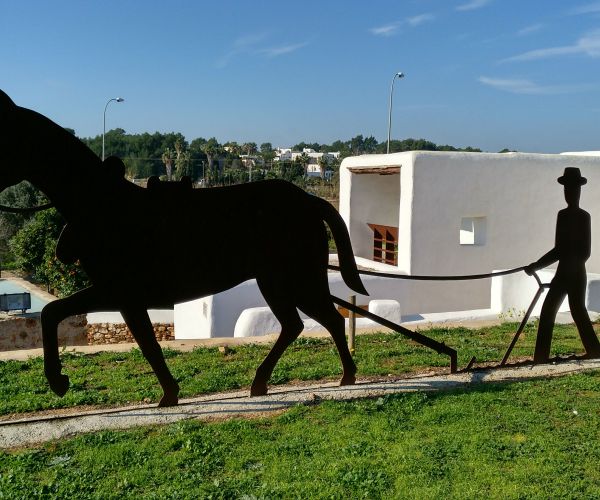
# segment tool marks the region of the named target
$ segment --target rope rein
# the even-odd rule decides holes
[[[362,270],[358,270],[358,274],[396,279],[427,281],[449,281],[470,280],[474,280],[490,278],[521,272],[525,269],[525,265],[520,267],[507,270],[481,274],[463,275],[441,276],[415,275],[403,275],[391,273],[385,273],[373,271]],[[328,265],[328,269],[337,271],[341,271],[340,266]]]

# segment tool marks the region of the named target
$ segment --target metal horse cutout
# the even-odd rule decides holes
[[[331,228],[338,250],[342,277],[348,286],[360,294],[368,295],[358,274],[347,229],[341,217],[330,204],[284,181],[268,181],[229,187],[195,190],[184,183],[169,186],[154,182],[146,190],[125,180],[123,164],[116,157],[103,162],[78,139],[41,114],[16,105],[0,90],[0,143],[4,152],[0,181],[0,190],[24,180],[29,181],[47,196],[68,222],[57,243],[57,257],[64,262],[80,261],[93,286],[45,305],[41,315],[45,374],[52,390],[61,397],[69,388],[69,377],[62,374],[58,350],[57,327],[60,321],[72,315],[96,311],[119,310],[164,390],[159,406],[175,405],[178,401],[179,386],[167,367],[147,312],[151,308],[172,308],[174,304],[223,291],[254,277],[265,299],[282,326],[281,334],[257,371],[251,387],[251,395],[266,394],[269,377],[282,353],[304,330],[297,308],[322,324],[332,335],[344,367],[340,385],[354,384],[356,367],[346,343],[344,320],[333,304],[327,279],[328,249],[325,222]]]

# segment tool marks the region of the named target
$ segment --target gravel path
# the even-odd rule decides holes
[[[328,383],[273,387],[267,396],[250,398],[247,390],[214,394],[181,401],[178,407],[158,408],[154,405],[140,406],[65,414],[46,413],[39,417],[33,416],[23,419],[0,422],[0,448],[19,447],[72,436],[82,433],[113,429],[125,429],[148,425],[159,425],[172,423],[186,419],[212,420],[236,417],[251,417],[283,410],[298,404],[314,404],[322,400],[348,401],[353,399],[384,396],[390,394],[419,391],[437,391],[465,387],[475,384],[495,382],[506,382],[563,375],[600,368],[600,359],[590,360],[575,360],[543,365],[531,365],[474,371],[466,373],[443,375],[418,376],[381,382],[360,382],[353,386],[339,387],[334,383]]]

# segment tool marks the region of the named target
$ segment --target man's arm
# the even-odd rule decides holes
[[[536,261],[526,266],[524,270],[528,275],[532,275],[536,270],[541,269],[548,266],[553,263],[559,260],[560,254],[558,249],[560,240],[560,230],[561,224],[560,217],[561,213],[559,212],[557,219],[555,238],[555,246],[548,252]]]
[[[555,262],[559,259],[557,248],[553,248],[553,249],[541,257],[541,258],[525,267],[525,271],[528,275],[532,275],[534,271],[546,267]]]

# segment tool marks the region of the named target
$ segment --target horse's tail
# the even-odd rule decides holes
[[[369,295],[363,284],[358,272],[348,231],[344,221],[337,210],[327,201],[317,197],[312,197],[317,203],[319,212],[323,219],[329,227],[333,235],[336,245],[338,253],[339,265],[342,277],[347,286],[358,293],[365,295]]]

